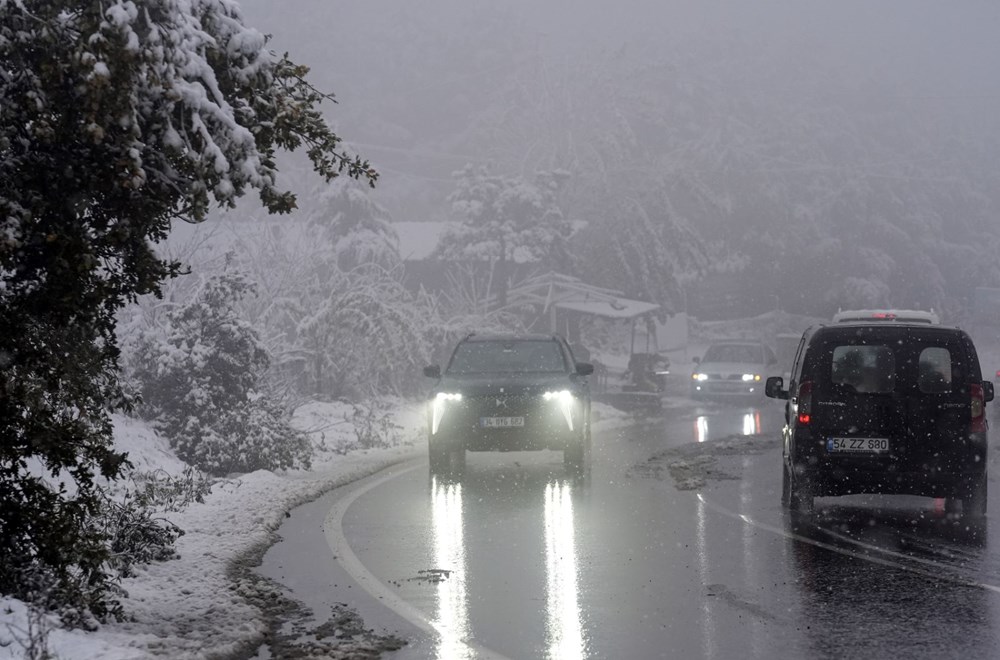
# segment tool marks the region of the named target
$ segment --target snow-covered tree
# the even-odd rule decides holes
[[[595,216],[574,240],[575,252],[578,256],[578,272],[589,281],[620,290],[631,296],[658,303],[664,313],[676,313],[683,308],[683,296],[679,283],[681,276],[699,272],[706,265],[705,248],[697,234],[666,202],[666,198],[646,195],[646,200],[623,198],[620,192],[610,195],[603,207],[606,213]]]
[[[501,307],[506,304],[507,266],[512,263],[539,263],[555,270],[563,269],[568,262],[567,243],[572,231],[572,223],[563,213],[558,202],[558,192],[569,175],[563,171],[537,172],[532,182],[522,178],[491,173],[486,167],[470,166],[455,174],[458,188],[449,196],[453,211],[460,217],[460,224],[446,232],[441,238],[437,251],[441,258],[448,260],[496,263],[498,275],[498,299]]]
[[[384,268],[391,268],[399,263],[399,252],[398,237],[392,225],[389,213],[369,197],[367,190],[357,180],[340,178],[331,182],[320,196],[319,207],[313,214],[311,220],[320,230],[320,236],[330,242],[334,247],[339,268],[346,272],[363,265],[374,265]]]
[[[304,80],[308,70],[269,50],[264,35],[245,26],[237,2],[227,0],[0,0],[0,437],[0,593],[28,597],[44,589],[101,617],[114,609],[106,565],[106,538],[86,522],[100,505],[94,478],[120,476],[126,457],[112,450],[108,408],[128,406],[119,383],[114,313],[137,295],[159,291],[160,282],[179,271],[179,265],[160,258],[152,248],[175,220],[200,221],[213,204],[229,206],[253,188],[271,213],[293,209],[295,198],[276,184],[275,151],[304,148],[318,174],[328,179],[342,173],[374,183],[376,176],[367,163],[346,154],[321,114],[320,103],[329,98]],[[28,465],[42,465],[43,478]],[[88,585],[84,593],[72,585]]]
[[[307,438],[290,427],[280,408],[263,395],[263,379],[271,360],[255,328],[241,318],[237,306],[241,299],[254,293],[255,286],[239,273],[223,273],[208,280],[194,298],[169,313],[166,333],[149,332],[138,348],[136,376],[143,396],[142,409],[176,450],[179,457],[202,470],[217,475],[261,469],[281,469],[309,463],[310,449]]]

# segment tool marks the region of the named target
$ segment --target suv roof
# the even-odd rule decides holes
[[[738,339],[715,339],[708,342],[707,346],[720,345],[728,345],[733,344],[742,345],[765,346],[768,344],[762,340],[754,339]]]
[[[902,309],[861,309],[857,310],[840,310],[833,317],[832,321],[836,323],[849,322],[868,322],[879,323],[890,322],[936,324],[940,324],[940,319],[934,311]]]

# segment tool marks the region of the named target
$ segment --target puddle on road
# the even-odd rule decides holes
[[[760,436],[733,435],[714,440],[693,443],[666,449],[653,455],[647,460],[630,468],[627,475],[646,478],[663,479],[665,474],[669,474],[678,490],[697,490],[703,487],[710,481],[737,480],[741,478],[738,469],[719,465],[719,457],[761,454],[778,444],[775,438]]]

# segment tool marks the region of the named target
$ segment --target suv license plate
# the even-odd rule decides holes
[[[887,438],[847,437],[832,437],[827,439],[827,451],[830,453],[848,453],[879,454],[889,452],[889,441]]]
[[[486,428],[505,428],[524,427],[524,417],[481,417],[481,427]]]

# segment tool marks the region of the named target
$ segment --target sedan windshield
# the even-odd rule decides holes
[[[558,343],[551,341],[528,341],[505,342],[481,341],[464,343],[457,347],[448,369],[448,373],[457,374],[481,373],[565,372],[567,367]]]

